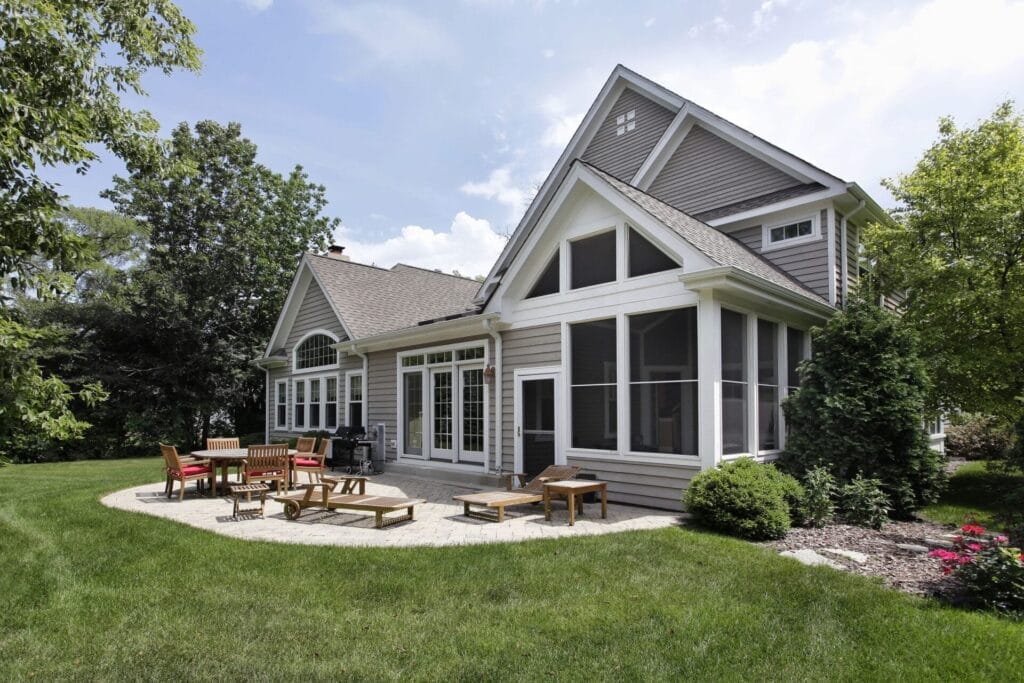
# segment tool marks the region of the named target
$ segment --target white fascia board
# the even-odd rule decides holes
[[[695,291],[710,289],[718,291],[734,291],[749,297],[766,301],[776,306],[821,319],[827,317],[835,312],[834,308],[823,301],[819,302],[776,284],[730,266],[721,266],[692,273],[685,273],[679,276],[679,280],[688,288]]]
[[[677,110],[686,102],[683,98],[621,65],[616,65],[576,131],[537,193],[499,257],[481,286],[475,303],[482,304],[493,297],[494,292],[488,293],[494,286],[507,262],[518,252],[536,220],[549,203],[569,165],[590,142],[619,96],[627,86],[671,110]]]
[[[472,316],[433,323],[426,325],[403,329],[360,339],[339,342],[330,346],[340,351],[364,353],[440,341],[446,341],[468,336],[487,336],[489,329],[486,321],[499,319],[497,313],[490,314],[477,314]]]
[[[274,348],[280,334],[286,329],[290,330],[302,301],[308,288],[308,284],[312,276],[309,272],[311,268],[308,263],[308,256],[303,254],[273,332],[265,349],[264,356],[269,357],[271,352]]]
[[[716,228],[766,216],[798,207],[814,204],[840,196],[846,193],[845,188],[827,188],[820,191],[785,200],[760,207],[721,217],[705,222],[709,225]]]
[[[863,200],[865,203],[865,209],[867,213],[881,223],[891,224],[893,220],[890,214],[882,207],[856,183],[852,182],[846,186],[849,192],[857,202]]]

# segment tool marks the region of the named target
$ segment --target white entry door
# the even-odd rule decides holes
[[[452,370],[447,368],[441,369],[430,369],[430,417],[431,421],[430,440],[430,459],[454,461],[456,428],[454,411],[455,403],[454,379]]]

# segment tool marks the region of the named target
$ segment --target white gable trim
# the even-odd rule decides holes
[[[683,260],[688,270],[713,267],[718,265],[680,235],[662,223],[615,189],[583,164],[576,164],[563,182],[561,187],[540,217],[529,238],[503,274],[500,285],[491,298],[484,312],[489,313],[498,309],[502,298],[533,256],[534,249],[550,226],[552,221],[578,184],[589,188],[625,217],[626,223],[633,226],[660,248],[667,247],[666,251],[676,261]],[[617,225],[594,226],[596,231],[616,229]],[[542,255],[546,258],[550,257],[551,251],[545,251]],[[561,277],[565,278],[565,268],[561,267]],[[563,267],[566,256],[562,253]],[[563,287],[562,295],[567,294]]]
[[[844,185],[841,180],[774,146],[692,102],[688,102],[680,110],[630,183],[646,191],[657,177],[695,124],[699,123],[702,127],[745,152],[804,183],[816,182],[832,188]]]
[[[550,203],[571,163],[590,143],[618,98],[627,87],[671,110],[678,110],[686,101],[676,94],[618,64],[610,75],[567,146],[541,186],[513,234],[479,290],[475,303],[482,304],[491,298],[497,283],[503,276],[508,264],[518,253],[540,217]]]
[[[269,357],[271,352],[285,341],[291,330],[299,310],[305,299],[311,280],[316,282],[334,314],[348,337],[352,338],[351,333],[337,309],[335,304],[308,261],[308,255],[304,254],[300,262],[274,329],[264,352],[264,357]]]

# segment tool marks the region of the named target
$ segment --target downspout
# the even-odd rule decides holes
[[[364,353],[359,351],[355,344],[353,344],[351,350],[353,354],[362,359],[363,363],[363,377],[362,384],[363,400],[365,429],[370,429],[369,400],[369,395],[368,388],[369,384],[368,369],[368,356]],[[348,397],[349,386],[345,386],[346,396],[346,400]],[[386,451],[382,456],[382,460],[386,461]]]
[[[485,328],[494,341],[495,354],[496,358],[494,362],[495,374],[494,386],[495,390],[495,419],[492,428],[494,432],[494,465],[493,470],[500,476],[503,464],[502,455],[502,423],[503,417],[502,376],[502,363],[503,353],[502,338],[500,334],[495,328],[493,319],[485,319],[484,324]]]
[[[849,281],[848,254],[846,253],[848,249],[847,232],[849,219],[863,209],[866,205],[866,200],[861,200],[856,208],[843,217],[841,229],[842,263],[841,269],[843,276],[843,296],[842,294],[844,308],[847,304],[848,300]]]
[[[267,402],[264,413],[265,431],[265,436],[264,443],[270,444],[270,429],[271,419],[270,417],[272,409],[276,420],[277,408],[273,401],[276,397],[271,394],[270,373],[269,368],[264,367],[265,375],[265,398]]]

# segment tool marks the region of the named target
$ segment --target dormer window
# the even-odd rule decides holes
[[[779,224],[765,225],[763,239],[764,248],[781,247],[817,239],[820,235],[816,215],[802,219]]]
[[[634,108],[625,114],[617,116],[616,121],[616,135],[620,136],[635,129],[636,123],[636,113]]]

